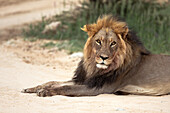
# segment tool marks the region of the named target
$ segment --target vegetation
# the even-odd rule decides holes
[[[82,7],[76,8],[75,10],[71,11],[64,12],[49,19],[44,18],[43,16],[42,21],[35,24],[30,24],[28,29],[23,30],[23,33],[25,37],[30,38],[42,38],[60,40],[64,40],[57,44],[53,44],[53,46],[58,46],[58,47],[70,50],[70,52],[81,51],[87,38],[87,34],[80,30],[81,27],[86,24],[90,23],[94,23],[97,19],[100,16],[104,14],[112,14],[119,17],[124,19],[127,22],[131,29],[134,29],[137,33],[138,36],[141,37],[142,42],[143,42],[147,49],[154,53],[161,53],[170,54],[170,13],[169,15],[170,9],[170,5],[145,2],[142,0],[104,0],[107,1],[103,3],[102,0],[98,0],[100,1],[90,3],[84,2],[82,3]],[[42,32],[45,26],[46,25],[52,22],[53,21],[61,21],[62,25],[58,28],[57,27],[56,32],[52,31],[48,32],[49,33],[43,34]],[[49,45],[51,44],[46,44]]]

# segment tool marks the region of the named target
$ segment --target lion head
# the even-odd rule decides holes
[[[106,15],[108,16],[102,16],[104,17],[98,19],[96,23],[92,24],[85,25],[82,29],[84,31],[88,33],[89,38],[88,38],[84,48],[84,67],[86,71],[87,69],[87,76],[99,71],[102,73],[106,73],[112,70],[115,70],[121,67],[126,67],[131,64],[137,61],[141,54],[148,54],[148,52],[143,46],[136,36],[131,33],[126,23],[118,20],[110,15]]]

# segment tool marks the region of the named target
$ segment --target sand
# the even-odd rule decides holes
[[[143,96],[133,95],[119,96],[112,94],[104,94],[96,96],[90,97],[73,97],[59,96],[59,95],[51,97],[39,97],[35,94],[29,94],[21,93],[21,89],[35,86],[49,81],[59,81],[70,80],[77,65],[81,58],[73,58],[68,55],[66,51],[60,51],[56,48],[42,48],[42,45],[49,42],[49,40],[39,40],[35,42],[24,41],[22,37],[16,37],[9,40],[9,36],[9,35],[13,35],[18,33],[13,29],[6,32],[6,29],[10,29],[17,25],[20,25],[40,19],[42,13],[53,14],[57,6],[57,11],[61,12],[65,8],[60,4],[65,0],[57,0],[57,2],[53,0],[33,0],[24,2],[21,0],[0,0],[1,5],[3,2],[4,6],[0,5],[0,30],[0,79],[0,113],[112,113],[116,112],[123,113],[170,113],[170,95],[154,97],[155,96]],[[6,34],[2,34],[2,29]],[[2,41],[2,39],[8,40],[9,41]],[[40,4],[37,6],[34,4]]]
[[[68,56],[65,51],[59,51],[55,48],[49,49],[42,48],[41,44],[49,42],[46,40],[39,40],[35,42],[24,41],[23,39],[19,38],[16,40],[10,40],[1,44],[0,49],[0,84],[1,93],[0,100],[0,113],[22,113],[20,112],[29,113],[67,113],[65,112],[74,113],[88,113],[92,112],[103,113],[124,112],[141,113],[168,113],[170,110],[170,95],[154,97],[155,96],[143,96],[133,95],[119,96],[112,94],[104,94],[96,96],[90,97],[73,97],[59,96],[59,95],[51,97],[39,97],[35,94],[27,94],[19,92],[24,88],[32,87],[49,81],[62,81],[71,79],[74,71],[80,58],[71,58],[69,54]]]

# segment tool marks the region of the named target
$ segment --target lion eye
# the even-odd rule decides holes
[[[96,43],[99,45],[101,45],[101,41],[98,39],[97,38]]]
[[[113,41],[110,46],[113,47],[117,44],[115,43],[117,42]]]

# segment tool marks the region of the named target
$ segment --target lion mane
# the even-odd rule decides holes
[[[104,86],[102,85],[112,83],[115,81],[122,78],[126,72],[137,65],[141,60],[141,56],[144,55],[149,55],[150,53],[143,45],[136,35],[135,34],[135,33],[130,30],[129,29],[126,23],[116,18],[111,15],[106,15],[104,16],[99,18],[96,23],[92,24],[84,25],[83,29],[82,27],[81,29],[86,32],[87,32],[88,36],[89,36],[86,43],[84,47],[84,56],[79,64],[77,69],[73,78],[74,82],[78,84],[85,84],[91,88],[96,87],[98,88]],[[98,31],[102,29],[103,28],[108,28],[113,30],[115,34],[119,37],[120,41],[119,45],[120,45],[117,51],[117,53],[109,69],[105,70],[101,70],[97,69],[96,64],[95,66],[93,47],[92,42],[93,44],[93,37]]]

